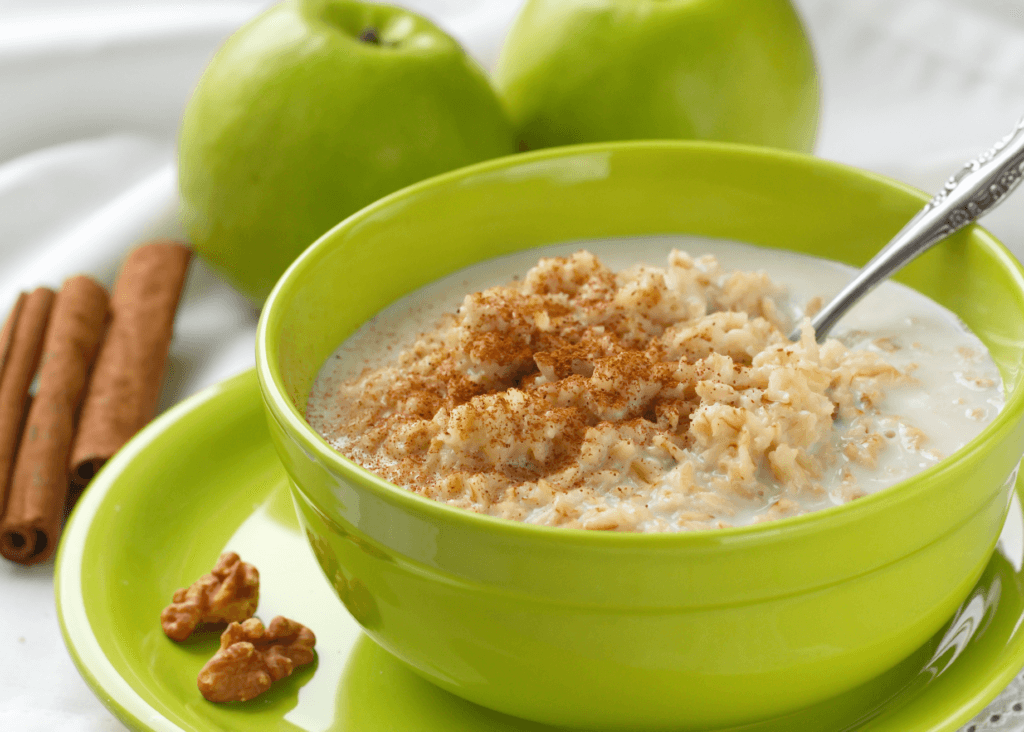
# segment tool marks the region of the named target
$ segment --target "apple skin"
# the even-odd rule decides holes
[[[810,151],[816,135],[819,105],[819,86],[812,50],[796,12],[786,0],[528,0],[513,26],[499,56],[494,81],[516,126],[520,147],[530,149],[576,143],[626,139],[702,139],[728,141]]]
[[[293,0],[275,6],[243,27],[222,46],[204,73],[184,113],[179,138],[179,178],[183,223],[197,253],[259,306],[284,270],[307,246],[348,215],[391,192],[435,174],[516,151],[510,122],[485,74],[452,39],[427,20],[405,10],[342,0]],[[381,43],[360,40],[361,32],[374,27]]]

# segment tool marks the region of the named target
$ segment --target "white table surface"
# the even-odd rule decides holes
[[[67,276],[85,270],[110,285],[124,251],[151,236],[178,233],[174,141],[180,113],[199,74],[222,40],[267,3],[260,0],[135,0],[0,0],[0,310],[6,311],[16,292],[41,284],[56,286]],[[816,154],[886,174],[933,192],[953,170],[1004,135],[1024,112],[1024,0],[795,0],[815,46],[823,86],[823,111]],[[0,560],[0,730],[97,732],[123,729],[81,681],[61,641],[53,600],[53,562],[27,568]],[[256,311],[197,261],[190,276],[177,320],[163,407],[252,366]],[[491,66],[520,0],[398,0],[432,18],[456,36],[485,67]],[[976,730],[1024,730],[1024,716],[1011,708],[1024,697],[1021,677],[972,723]],[[1024,193],[1019,193],[984,222],[1020,258],[1024,258]]]

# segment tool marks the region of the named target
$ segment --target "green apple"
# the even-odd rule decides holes
[[[234,34],[212,59],[184,112],[179,141],[179,172],[183,224],[198,254],[259,305],[288,265],[313,241],[345,217],[382,196],[421,179],[468,164],[514,152],[515,143],[511,125],[487,77],[454,40],[424,18],[397,8],[343,0],[290,0],[270,9]]]
[[[678,138],[722,140],[810,151],[814,144],[819,106],[819,90],[813,53],[799,19],[787,0],[528,0],[510,31],[499,58],[494,80],[517,129],[520,147],[535,148],[574,143],[622,139]]]

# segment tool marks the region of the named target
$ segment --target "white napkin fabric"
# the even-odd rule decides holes
[[[110,286],[126,250],[153,236],[178,236],[175,157],[175,136],[182,109],[197,78],[223,39],[269,3],[259,0],[172,2],[168,0],[0,0],[0,318],[18,293],[42,283],[55,287],[70,275],[84,270]],[[822,81],[823,107],[817,155],[884,173],[934,193],[952,172],[1007,133],[1024,111],[1024,3],[1014,0],[795,0],[815,47]],[[123,729],[80,680],[61,641],[53,601],[52,562],[26,569],[0,560],[0,730],[95,732]],[[190,275],[177,320],[163,407],[252,366],[256,310],[197,261]],[[429,16],[456,37],[485,68],[490,68],[522,0],[391,0]],[[1019,193],[983,222],[1020,257],[1024,257],[1024,193]],[[971,724],[980,730],[1024,730],[1016,705],[1024,699],[1020,678]]]

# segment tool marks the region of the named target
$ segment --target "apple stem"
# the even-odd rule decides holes
[[[376,28],[371,26],[366,28],[359,34],[359,40],[363,42],[375,45],[380,45],[381,41]]]

